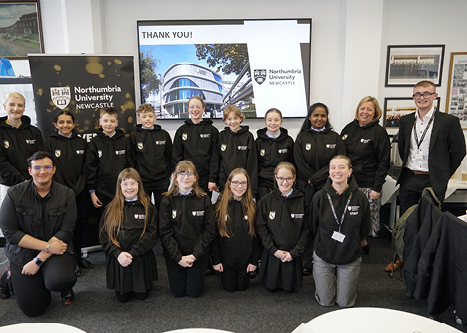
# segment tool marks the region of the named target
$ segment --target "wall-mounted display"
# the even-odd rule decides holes
[[[467,129],[467,52],[452,52],[451,55],[449,73],[449,78],[446,103],[446,112],[459,117],[463,129]]]
[[[0,0],[0,57],[12,59],[27,59],[27,55],[31,53],[42,53],[44,52],[39,0],[22,0],[10,1]]]
[[[410,113],[415,112],[417,108],[414,101],[412,97],[403,97],[397,98],[385,98],[384,104],[383,117],[383,127],[385,127],[389,135],[394,135],[398,133],[399,127],[399,122],[401,117]],[[435,99],[433,104],[436,111],[439,110],[440,101],[440,97]]]
[[[437,86],[441,85],[443,62],[445,45],[415,45],[411,46],[405,45],[389,45],[387,49],[386,77],[385,82],[385,87],[394,87],[413,86],[418,82],[422,80],[427,80],[432,82]]]
[[[256,20],[198,20],[176,21],[138,21],[138,41],[141,102],[154,105],[159,119],[177,119],[189,117],[187,103],[192,96],[200,96],[206,103],[204,118],[221,118],[226,104],[236,104],[246,117],[254,118],[258,117],[263,118],[267,110],[274,107],[282,111],[284,117],[306,117],[309,100],[311,39],[311,19],[264,19]]]

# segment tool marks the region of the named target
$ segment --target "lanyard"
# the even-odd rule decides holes
[[[345,211],[346,212],[350,202],[352,195],[352,193],[350,194],[343,212],[340,222],[339,221],[333,204],[330,196],[329,193],[326,193],[334,216],[337,224],[338,224],[339,228],[339,232],[341,231],[341,227],[343,223],[345,215]]]
[[[427,131],[432,123],[434,118],[435,113],[433,110],[433,113],[420,139],[420,142],[418,141],[418,137],[416,129],[416,125],[417,119],[415,119],[413,127],[413,130],[415,141],[417,145],[417,149],[420,149],[420,145],[421,145],[423,141]]]

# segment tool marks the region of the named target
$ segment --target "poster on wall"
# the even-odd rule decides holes
[[[133,56],[123,55],[29,55],[29,61],[32,79],[38,126],[46,138],[56,130],[53,124],[56,113],[61,110],[66,110],[74,113],[77,132],[89,141],[99,127],[98,121],[101,107],[114,107],[119,114],[119,121],[118,128],[122,129],[127,133],[133,132],[136,121],[135,113],[134,66]]]
[[[187,101],[194,96],[200,96],[206,104],[204,117],[221,118],[226,105],[231,104],[238,106],[246,117],[262,118],[268,109],[276,108],[282,111],[284,117],[306,117],[309,99],[311,19],[282,19],[278,20],[232,20],[168,21],[138,21],[139,64],[141,97],[142,103],[149,103],[154,106],[159,118],[164,119],[188,118]]]
[[[448,88],[447,93],[446,112],[456,116],[460,119],[461,125],[463,129],[467,129],[467,52],[452,52],[451,55]]]

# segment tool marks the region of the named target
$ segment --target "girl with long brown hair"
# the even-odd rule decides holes
[[[210,199],[198,184],[199,178],[193,163],[189,161],[181,161],[176,165],[173,175],[173,182],[168,192],[164,193],[161,202],[159,218],[160,222],[160,235],[166,261],[169,282],[171,290],[175,297],[181,297],[185,296],[196,297],[200,296],[204,290],[204,277],[209,259],[208,248],[214,237],[214,224],[212,203]]]
[[[248,286],[249,282],[249,272],[254,272],[257,266],[261,249],[261,244],[255,233],[256,206],[254,202],[250,187],[250,179],[246,170],[242,168],[236,168],[231,172],[225,185],[224,191],[216,204],[215,215],[217,230],[217,234],[211,246],[211,259],[213,264],[213,268],[220,273],[220,277],[223,288],[227,291],[245,290]]]
[[[107,274],[107,288],[114,289],[117,297],[121,302],[126,302],[134,296],[138,299],[143,300],[149,295],[154,281],[158,278],[156,261],[152,249],[157,241],[157,234],[158,228],[157,223],[158,216],[157,211],[144,191],[139,173],[134,168],[126,168],[120,172],[117,182],[115,198],[108,204],[101,220],[101,226],[100,241],[104,248],[106,254]]]

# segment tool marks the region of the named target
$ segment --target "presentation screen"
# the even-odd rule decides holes
[[[263,118],[267,110],[274,108],[280,109],[284,117],[306,117],[309,101],[311,38],[311,19],[263,19],[259,20],[215,20],[163,21],[138,21],[139,72],[141,87],[141,102],[152,104],[159,119],[189,118],[187,102],[192,96],[200,96],[205,102],[206,106],[203,118],[222,118],[224,108],[230,104],[237,105],[245,116],[251,118]]]

